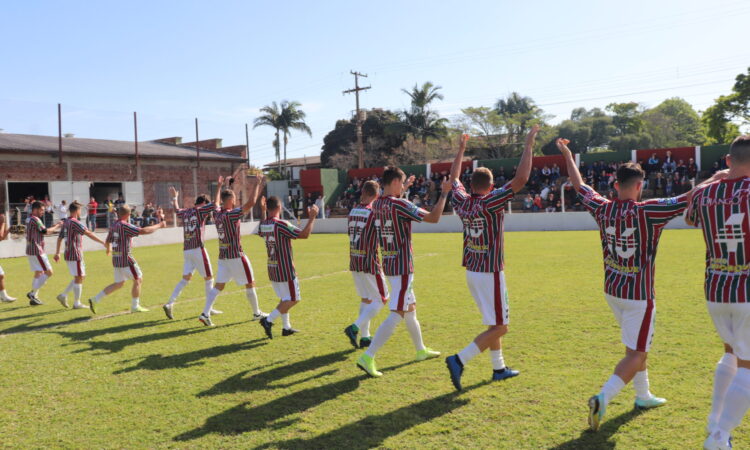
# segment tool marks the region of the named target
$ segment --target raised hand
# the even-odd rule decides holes
[[[265,212],[267,210],[266,201],[266,197],[264,196],[263,195],[260,199],[260,207],[261,211]]]
[[[570,141],[568,139],[562,138],[557,138],[555,142],[558,148],[561,152],[570,152],[569,147],[568,149],[567,145]]]
[[[0,225],[1,225],[7,222],[5,214],[0,214]]]
[[[308,217],[309,218],[316,218],[318,214],[319,210],[318,206],[317,205],[313,205],[307,209]]]
[[[178,196],[178,193],[174,186],[169,186],[168,190],[171,197],[174,198]]]
[[[467,144],[470,138],[471,137],[467,134],[462,134],[460,141],[460,149],[462,152],[465,151],[466,147]]]
[[[404,185],[404,190],[408,190],[410,187],[414,182],[416,178],[415,175],[410,175],[412,176],[409,176],[405,184]]]
[[[451,180],[445,179],[441,182],[441,191],[444,193],[450,192],[452,189],[452,182],[450,181]]]
[[[224,177],[220,175],[218,178],[217,183],[219,190],[223,186],[224,182]]]

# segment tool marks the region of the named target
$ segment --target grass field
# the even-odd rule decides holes
[[[414,351],[403,325],[377,357],[385,377],[370,380],[354,367],[356,355],[341,330],[355,318],[358,304],[349,273],[345,235],[319,235],[294,244],[303,300],[292,312],[292,324],[304,332],[293,337],[265,340],[259,324],[249,321],[249,307],[240,289],[230,284],[215,306],[226,313],[215,317],[216,328],[203,328],[196,319],[202,307],[202,282],[191,283],[176,307],[176,321],[166,321],[160,307],[181,275],[181,247],[175,244],[134,250],[144,273],[143,305],[154,308],[147,314],[124,314],[130,303],[126,289],[104,299],[94,320],[87,311],[63,310],[53,298],[70,279],[62,263],[39,295],[47,305],[31,309],[25,301],[0,306],[0,446],[21,448],[44,447],[109,448],[366,448],[370,447],[489,448],[699,448],[704,437],[705,418],[709,410],[713,369],[722,351],[702,300],[703,242],[697,230],[665,231],[657,263],[657,326],[649,369],[653,392],[670,400],[666,407],[642,413],[632,411],[633,391],[629,386],[611,403],[603,428],[596,434],[586,431],[586,399],[597,391],[623,353],[618,328],[603,298],[600,244],[596,232],[527,232],[506,234],[507,275],[511,300],[511,328],[503,346],[506,363],[522,372],[520,377],[500,383],[488,383],[491,370],[487,355],[475,358],[464,373],[465,392],[455,394],[442,358],[414,364]],[[420,234],[415,236],[417,309],[426,344],[448,355],[462,349],[482,328],[479,315],[468,292],[460,262],[461,237],[457,234]],[[244,237],[244,246],[254,265],[262,307],[268,312],[276,302],[266,277],[264,252],[259,237]],[[86,254],[89,275],[83,290],[86,299],[111,281],[111,266],[102,251]],[[30,276],[25,258],[3,260],[10,294],[21,297],[29,290]],[[750,440],[747,424],[735,432],[735,444],[745,447]],[[215,240],[208,245],[213,259],[217,253]],[[374,326],[386,316],[381,312]]]

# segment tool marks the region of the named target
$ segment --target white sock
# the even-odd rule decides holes
[[[245,289],[246,297],[251,306],[254,315],[260,314],[260,310],[256,290],[253,286],[253,288]]]
[[[377,301],[373,301],[369,304],[363,303],[360,304],[360,314],[357,320],[354,324],[360,329],[361,337],[370,337],[370,331],[369,327],[372,320],[377,314],[383,306],[382,302]]]
[[[82,284],[74,283],[73,288],[74,298],[75,304],[80,304],[80,302],[82,295],[82,290],[83,286]]]
[[[505,369],[504,356],[503,358],[502,348],[497,350],[489,350],[489,356],[494,370],[501,370]]]
[[[98,303],[99,302],[107,295],[105,291],[101,291],[92,299],[94,303]]]
[[[737,372],[725,395],[724,406],[718,422],[718,428],[722,435],[720,439],[723,442],[739,424],[750,406],[750,369],[744,368],[738,368]]]
[[[620,391],[625,385],[622,379],[614,373],[602,387],[600,392],[603,396],[605,405],[607,405]]]
[[[75,281],[73,280],[71,280],[64,290],[61,295],[66,296],[72,290],[75,283]]]
[[[8,296],[8,295],[5,289],[1,290],[0,291],[0,297],[5,298],[9,297]]]
[[[636,373],[633,379],[633,385],[636,393],[636,397],[642,400],[650,399],[653,396],[649,390],[648,369],[641,371]]]
[[[458,353],[459,359],[464,366],[472,359],[482,352],[473,340],[471,343]]]
[[[392,335],[397,325],[402,321],[402,317],[397,312],[393,312],[380,324],[370,345],[365,353],[370,357],[374,357],[376,352],[383,346]]]
[[[220,291],[214,287],[208,294],[206,298],[205,306],[202,314],[207,317],[210,317],[211,313],[211,309],[212,309],[217,297],[221,291]]]
[[[290,314],[288,313],[283,313],[285,314],[281,314],[283,328],[286,329],[291,329]]]
[[[182,291],[187,285],[189,281],[182,278],[176,285],[171,295],[167,304],[173,304],[181,293]]]
[[[46,274],[42,274],[41,276],[33,279],[32,286],[32,292],[35,296],[40,288],[41,289],[45,283],[48,277],[47,278]]]
[[[717,427],[718,421],[723,409],[726,393],[737,371],[737,359],[735,355],[730,353],[725,353],[716,366],[713,388],[712,407],[708,420],[708,429],[713,430]]]
[[[140,301],[139,297],[133,297],[131,301],[131,309],[134,309],[140,306]]]
[[[412,311],[404,313],[404,320],[408,331],[410,335],[416,351],[421,351],[426,348],[423,342],[420,325],[416,317],[416,311]]]
[[[274,323],[272,322],[282,314],[277,310],[279,309],[274,309],[266,318],[266,320],[270,323]]]
[[[205,297],[207,298],[213,288],[213,280],[211,279],[209,280],[205,280],[204,287]]]

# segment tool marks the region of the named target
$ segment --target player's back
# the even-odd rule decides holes
[[[378,198],[373,204],[372,208],[381,251],[383,268],[386,275],[393,276],[413,273],[413,262],[411,232],[411,221],[422,222],[426,212],[407,200],[388,195]]]
[[[140,234],[140,228],[123,220],[117,220],[111,225],[107,238],[107,242],[110,242],[112,247],[112,261],[114,267],[126,267],[135,263],[135,259],[131,256],[132,238]]]
[[[69,217],[64,219],[61,234],[65,240],[65,248],[64,259],[67,261],[79,261],[83,258],[82,245],[82,238],[83,234],[86,230],[86,228],[79,220]]]
[[[210,215],[215,209],[213,203],[209,203],[201,206],[182,209],[178,210],[177,215],[181,218],[183,225],[183,249],[188,250],[204,247],[205,225]]]
[[[375,218],[372,208],[372,204],[367,205],[359,204],[352,208],[348,215],[348,232],[350,244],[350,270],[354,271],[370,273],[378,273],[380,270],[380,264],[378,259],[377,250],[378,243],[377,238],[377,231],[375,225]]]
[[[214,221],[217,228],[217,232],[219,239],[219,259],[229,259],[240,258],[242,255],[242,251],[240,231],[240,220],[243,214],[241,208],[236,208],[229,210],[221,208],[214,213]]]
[[[270,281],[280,282],[292,280],[296,277],[296,273],[293,258],[291,240],[297,238],[301,232],[298,228],[286,221],[272,217],[260,222],[258,232],[259,236],[263,238],[266,244],[268,260],[268,272]]]

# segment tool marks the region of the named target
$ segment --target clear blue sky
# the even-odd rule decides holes
[[[750,66],[749,34],[750,2],[739,0],[692,1],[686,0],[574,1],[380,1],[376,2],[152,1],[125,2],[53,1],[4,2],[0,7],[0,126],[5,132],[57,135],[56,102],[63,103],[63,131],[82,137],[132,139],[132,111],[138,111],[141,140],[172,136],[193,139],[193,117],[201,119],[201,138],[224,137],[224,145],[244,144],[244,123],[252,123],[259,107],[273,100],[300,100],[314,136],[292,136],[289,156],[317,155],[323,138],[338,119],[350,117],[355,99],[340,92],[354,84],[349,69],[368,73],[372,89],[362,95],[362,107],[405,108],[408,99],[399,90],[429,80],[443,87],[445,100],[437,105],[441,113],[451,118],[466,106],[490,105],[513,90],[532,97],[556,122],[568,116],[574,106],[604,106],[613,101],[638,101],[650,107],[671,96],[682,96],[698,109],[707,108],[715,97],[729,92],[735,76]],[[256,164],[273,161],[270,130],[251,130],[251,157]]]

